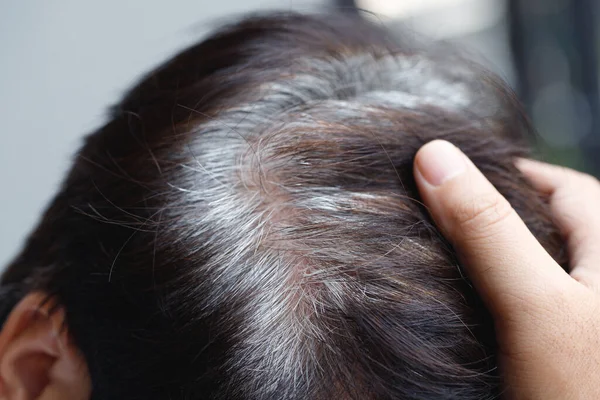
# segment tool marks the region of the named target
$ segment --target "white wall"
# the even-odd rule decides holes
[[[221,17],[262,8],[273,8],[309,11],[326,4],[327,0],[105,0],[98,1],[66,0],[0,0],[0,269],[13,257],[57,188],[83,135],[91,131],[103,121],[105,108],[116,101],[123,92],[137,77],[175,52],[199,38]]]

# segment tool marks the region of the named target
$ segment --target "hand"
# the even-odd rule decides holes
[[[438,140],[421,147],[415,158],[415,178],[422,197],[438,227],[456,249],[474,285],[488,307],[494,319],[499,348],[499,362],[505,386],[505,396],[512,399],[568,400],[573,399],[600,399],[600,183],[593,177],[568,169],[529,160],[518,160],[517,166],[537,189],[549,195],[552,213],[567,242],[570,256],[570,274],[566,273],[549,255],[531,233],[507,201],[461,151],[447,142]]]

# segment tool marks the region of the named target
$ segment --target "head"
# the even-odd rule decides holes
[[[43,393],[59,393],[53,398],[116,399],[492,399],[500,392],[492,321],[465,275],[454,251],[433,224],[420,200],[412,176],[412,159],[421,145],[436,138],[448,139],[466,153],[510,202],[551,255],[565,264],[564,247],[545,202],[512,165],[513,157],[527,155],[525,140],[532,131],[513,94],[498,78],[449,50],[414,47],[376,27],[350,17],[274,14],[250,17],[226,27],[152,71],[111,109],[107,123],[87,137],[66,179],[22,251],[2,276],[3,327],[0,336],[0,397],[16,387],[36,399]]]

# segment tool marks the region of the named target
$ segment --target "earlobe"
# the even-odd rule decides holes
[[[64,311],[61,307],[54,307],[53,301],[44,301],[48,298],[44,293],[37,292],[26,295],[14,308],[0,331],[0,399],[14,400],[29,399],[49,400],[60,399],[86,400],[90,398],[91,386],[85,360],[68,338],[68,328],[65,324]]]

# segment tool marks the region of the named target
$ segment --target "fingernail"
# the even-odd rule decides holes
[[[438,186],[449,180],[463,173],[466,169],[466,163],[462,152],[452,144],[443,140],[435,140],[423,146],[419,151],[415,161],[415,165],[425,180],[430,184],[434,186]]]

